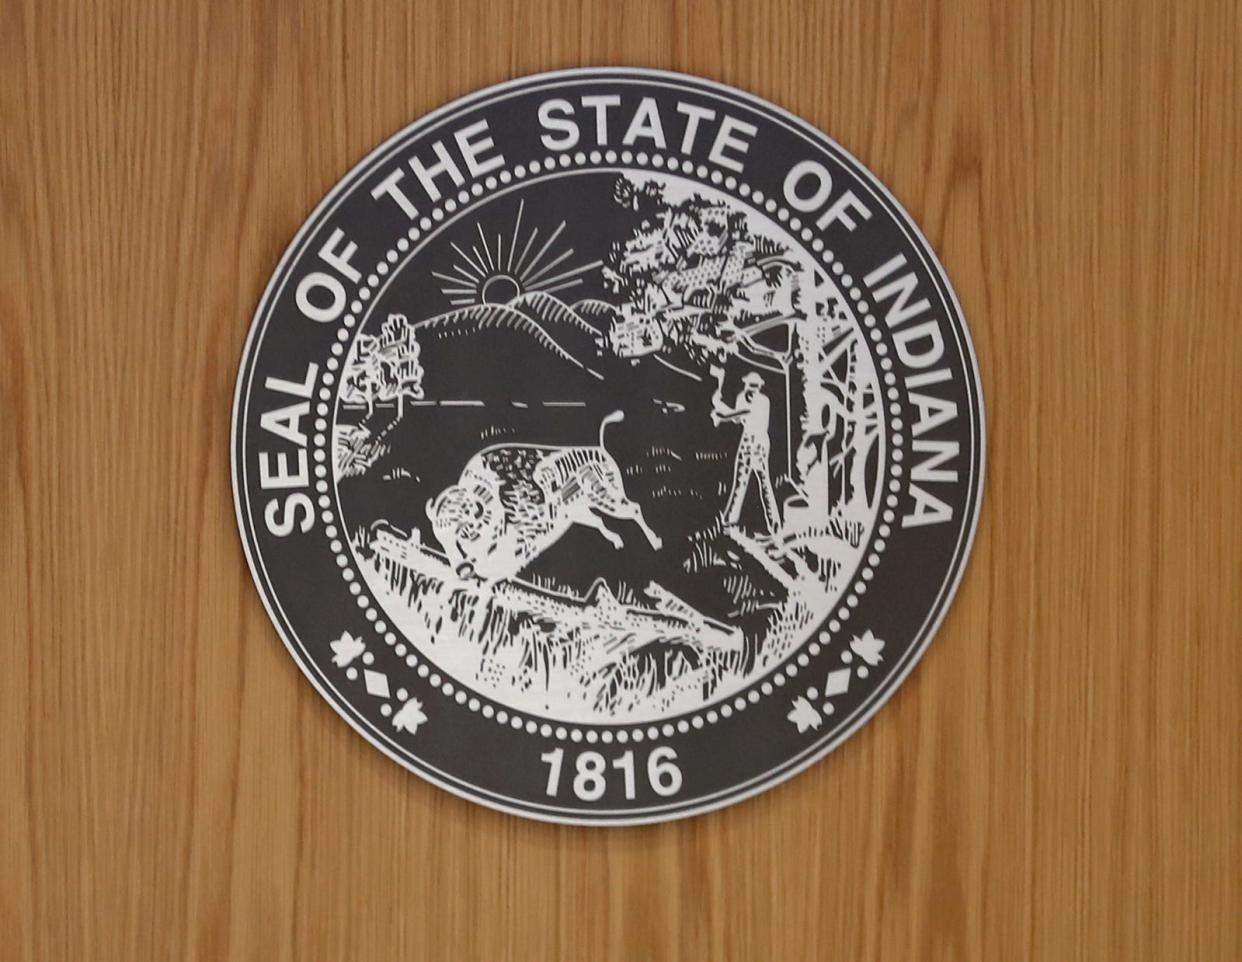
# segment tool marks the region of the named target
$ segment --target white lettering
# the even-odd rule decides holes
[[[602,146],[608,143],[607,114],[608,108],[620,105],[621,100],[619,95],[591,95],[581,97],[582,107],[595,110],[596,119],[596,142]]]
[[[748,150],[750,141],[741,139],[733,134],[741,134],[748,138],[755,136],[758,127],[726,115],[722,120],[708,158],[715,164],[740,173],[745,169],[742,161],[726,155],[725,149],[735,151],[740,155],[744,155]]]
[[[858,223],[852,213],[856,213],[864,219],[870,219],[871,212],[852,190],[846,190],[825,212],[816,222],[817,226],[822,229],[827,228],[830,224],[839,222],[848,230],[852,231],[856,228]]]
[[[396,169],[377,185],[370,193],[375,200],[382,196],[386,196],[393,200],[408,218],[412,220],[416,218],[418,210],[398,184],[405,176],[402,170]]]
[[[899,358],[907,367],[920,369],[930,367],[941,359],[944,353],[944,345],[938,322],[933,319],[897,332],[894,336],[894,344]],[[916,352],[913,345],[926,339],[927,347],[921,352]]]
[[[304,316],[313,321],[324,323],[335,321],[343,311],[346,301],[346,294],[342,284],[334,275],[317,271],[307,275],[300,281],[296,291],[296,304]],[[313,303],[311,299],[311,291],[322,290],[328,293],[331,299],[330,304],[323,306]]]
[[[431,200],[436,203],[441,197],[441,193],[435,182],[436,178],[446,173],[456,186],[460,187],[464,182],[464,178],[455,162],[442,142],[438,141],[431,146],[438,159],[431,167],[426,167],[419,158],[411,158],[409,163],[416,177]]]
[[[902,528],[949,522],[953,517],[953,509],[943,501],[915,484],[910,484],[909,495],[914,501],[913,510],[902,518]]]
[[[321,259],[351,281],[357,283],[361,278],[361,273],[350,264],[350,260],[357,251],[357,244],[353,242],[347,242],[342,250],[338,250],[338,246],[345,236],[339,228],[334,230],[318,253]]]
[[[489,135],[487,121],[483,119],[456,132],[454,138],[465,161],[468,170],[473,177],[478,177],[504,165],[504,157],[499,153],[485,160],[480,160],[481,156],[496,145],[493,139]]]
[[[538,118],[542,128],[561,133],[560,138],[551,133],[543,134],[540,139],[546,148],[559,151],[571,149],[579,143],[580,133],[577,122],[572,119],[574,111],[572,105],[566,100],[557,98],[543,102],[538,109]]]
[[[278,537],[284,537],[292,533],[296,524],[302,533],[308,532],[313,525],[314,519],[313,505],[308,495],[296,492],[283,501],[275,497],[267,503],[264,512],[264,519],[270,533]],[[301,522],[295,520],[299,510],[303,515]],[[276,515],[280,511],[279,519]]]
[[[806,212],[819,208],[830,196],[832,188],[832,179],[830,173],[821,163],[811,160],[804,160],[795,164],[787,173],[784,183],[784,195],[787,203],[797,211]],[[806,178],[811,178],[814,182],[812,193],[808,196],[803,196],[799,191],[799,186]]]
[[[691,104],[683,103],[678,103],[676,110],[687,117],[686,125],[681,143],[680,149],[683,154],[690,154],[694,146],[700,122],[704,120],[713,120],[716,115],[714,110]]]
[[[659,113],[654,98],[643,97],[623,138],[623,144],[630,147],[640,138],[650,139],[659,149],[666,149],[666,141]]]

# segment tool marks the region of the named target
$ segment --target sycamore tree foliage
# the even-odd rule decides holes
[[[613,195],[617,203],[642,217],[629,239],[613,244],[602,271],[607,288],[623,297],[625,305],[612,339],[617,353],[633,355],[677,348],[700,366],[717,365],[736,352],[738,332],[766,319],[794,313],[796,293],[792,265],[782,244],[751,231],[744,212],[697,195],[675,203],[667,202],[662,187],[656,182],[637,183],[619,178]]]
[[[803,497],[805,518],[786,519],[787,526],[818,525],[829,511],[850,520],[867,517],[871,499],[881,411],[872,368],[856,325],[838,289],[823,271],[801,267],[782,243],[751,230],[744,212],[698,195],[671,203],[658,183],[620,179],[614,189],[615,202],[635,214],[638,225],[625,241],[614,244],[605,261],[604,280],[625,304],[609,338],[619,354],[633,356],[656,352],[677,352],[693,366],[714,367],[717,378],[729,359],[759,366],[770,382],[773,370],[783,370],[790,399],[791,478]]]
[[[420,362],[421,348],[415,335],[415,328],[404,314],[390,314],[383,324],[379,335],[359,335],[355,352],[344,380],[341,399],[348,406],[366,406],[368,417],[372,414],[377,403],[396,406],[398,419],[403,416],[405,399],[422,399],[424,370]]]

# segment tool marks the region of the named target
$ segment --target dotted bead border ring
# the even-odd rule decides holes
[[[732,175],[690,160],[642,151],[597,149],[549,156],[506,169],[463,188],[416,221],[376,263],[343,316],[320,380],[312,441],[317,502],[329,546],[351,594],[378,637],[422,679],[456,703],[512,729],[572,743],[636,743],[700,729],[742,711],[786,685],[838,634],[870,582],[891,534],[903,472],[903,426],[896,374],[880,329],[860,287],[819,236],[792,211]],[[675,721],[617,727],[570,726],[531,719],[473,695],[414,654],[385,621],[354,570],[337,526],[328,478],[328,431],[334,384],[353,331],[377,290],[414,251],[414,247],[449,216],[493,191],[541,174],[572,168],[619,165],[694,177],[726,192],[770,216],[809,246],[832,274],[839,288],[849,297],[878,358],[889,409],[892,447],[885,507],[865,561],[837,611],[804,649],[757,683],[715,705]],[[409,690],[400,687],[394,695],[399,702],[408,700]],[[350,666],[345,673],[349,681],[357,681],[359,670]],[[386,718],[392,714],[392,705],[385,701],[380,710]],[[363,665],[374,663],[374,653],[363,652]]]

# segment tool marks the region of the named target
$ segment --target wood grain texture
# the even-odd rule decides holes
[[[343,0],[315,3],[0,0],[0,956],[7,960],[332,959],[1230,960],[1242,956],[1242,644],[1242,399],[1239,392],[1242,217],[1239,9],[1234,3],[888,0],[855,6],[782,0],[556,2]],[[978,545],[954,609],[918,670],[867,727],[813,770],[758,799],[683,823],[621,831],[555,828],[489,812],[424,784],[365,745],[310,688],[281,646],[245,570],[229,492],[228,433],[234,375],[252,312],[281,251],[317,200],[378,141],[444,100],[519,74],[579,64],[631,64],[687,70],[758,92],[828,130],[890,186],[926,231],[959,291],[980,355],[989,419],[989,475]]]

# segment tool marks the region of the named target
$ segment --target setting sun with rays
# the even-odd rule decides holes
[[[564,267],[574,254],[573,247],[553,250],[566,224],[564,220],[539,244],[539,228],[534,226],[524,237],[521,232],[525,201],[519,201],[511,228],[494,234],[486,233],[481,222],[474,223],[479,242],[464,249],[455,242],[449,242],[458,257],[450,268],[451,274],[431,272],[441,283],[440,289],[455,308],[486,303],[505,303],[522,294],[537,291],[555,293],[581,284],[583,274],[602,265],[600,259],[574,267]]]

